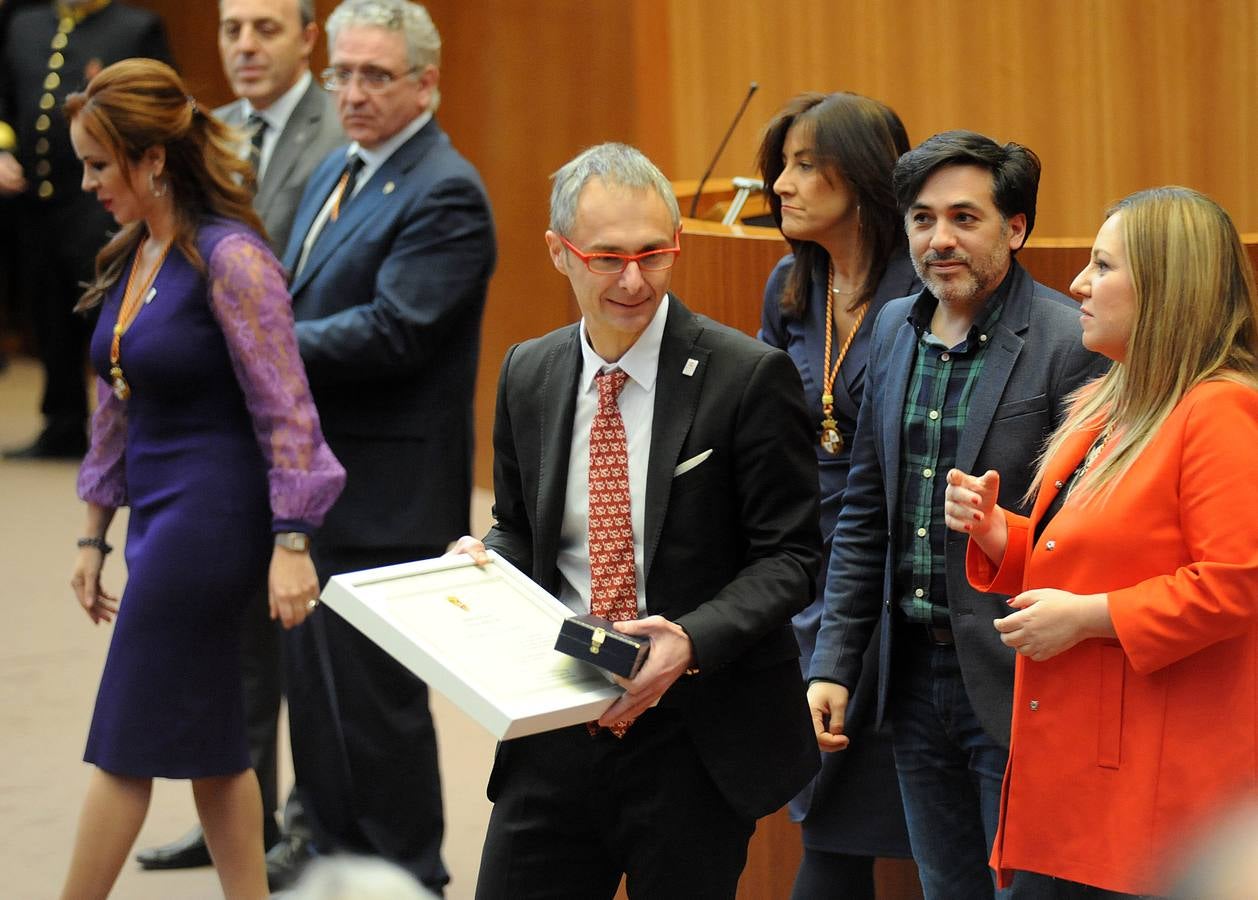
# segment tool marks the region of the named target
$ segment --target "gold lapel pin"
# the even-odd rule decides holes
[[[389,181],[384,185],[383,190],[383,194],[387,195],[392,193],[395,189],[395,184],[393,181]]]

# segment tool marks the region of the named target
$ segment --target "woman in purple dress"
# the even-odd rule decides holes
[[[190,779],[199,816],[227,898],[266,897],[260,792],[247,753],[239,658],[241,620],[249,604],[269,602],[271,616],[291,628],[315,608],[319,582],[303,544],[340,492],[345,474],[324,443],[296,346],[284,273],[262,238],[251,204],[249,165],[237,157],[234,132],[197,108],[172,69],[153,60],[129,60],[107,67],[67,101],[72,143],[84,166],[83,189],[92,192],[123,228],[97,256],[97,275],[79,305],[102,310],[90,353],[100,380],[90,446],[77,482],[88,513],[71,585],[93,623],[116,621],[84,756],[95,767],[86,796],[63,897],[107,896],[146,815],[153,777]],[[107,529],[117,507],[130,506],[126,551],[128,582],[120,602],[100,585]]]

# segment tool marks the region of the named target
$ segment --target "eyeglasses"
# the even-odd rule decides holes
[[[583,252],[562,235],[558,236],[564,245],[583,261],[588,270],[595,274],[619,274],[626,270],[629,263],[634,262],[644,271],[663,271],[672,267],[681,251],[679,244],[679,233],[674,233],[674,247],[652,250],[630,255],[604,252],[588,253]]]
[[[417,66],[396,74],[384,69],[368,66],[357,70],[345,67],[328,67],[320,73],[321,83],[326,91],[337,92],[347,88],[356,75],[363,90],[369,93],[382,93],[396,81],[418,72]]]

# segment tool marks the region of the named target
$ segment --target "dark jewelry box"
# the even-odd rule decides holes
[[[591,614],[569,617],[563,621],[554,649],[581,660],[627,678],[633,678],[646,658],[649,650],[649,638],[629,635],[616,631],[610,620]]]

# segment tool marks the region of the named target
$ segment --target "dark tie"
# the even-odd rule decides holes
[[[627,436],[616,399],[627,381],[627,373],[618,369],[596,375],[599,396],[598,408],[591,424],[588,481],[588,553],[591,577],[590,602],[592,614],[614,621],[637,619],[636,580],[628,466]],[[630,722],[618,722],[609,728],[617,737],[624,737]],[[597,723],[590,723],[591,734],[597,734]]]
[[[334,222],[338,220],[341,209],[351,202],[358,176],[365,163],[361,157],[354,155],[349,158],[339,181],[334,190],[334,199],[329,218]]]
[[[255,176],[260,176],[261,157],[265,133],[269,124],[259,115],[255,113],[250,115],[247,121],[247,127],[250,131],[250,148],[248,159],[253,168]]]

